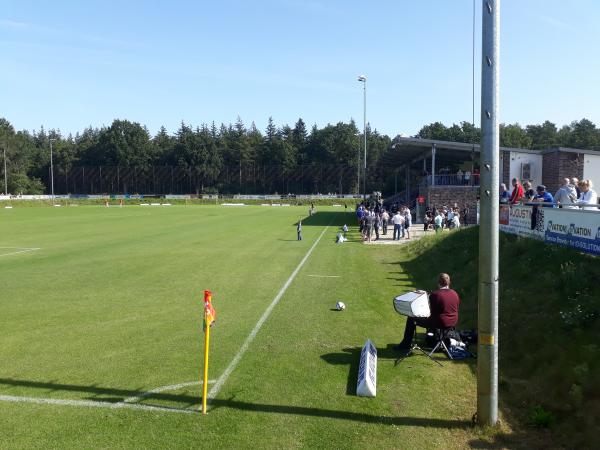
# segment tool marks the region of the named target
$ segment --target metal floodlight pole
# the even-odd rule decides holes
[[[500,0],[482,0],[482,58],[481,101],[481,164],[479,255],[478,309],[477,408],[478,423],[482,425],[495,425],[498,418],[498,299],[499,273],[499,110],[499,44],[500,22]]]
[[[363,75],[358,76],[358,81],[363,83],[363,126],[364,148],[364,164],[363,183],[363,187],[364,199],[366,199],[366,189],[367,167],[367,147],[366,124],[366,84],[367,78]]]
[[[49,139],[50,145],[50,162],[51,182],[51,194],[53,201],[54,199],[54,183],[53,164],[53,157],[52,142],[57,139],[50,138],[52,139]]]
[[[358,148],[357,167],[357,193],[359,196],[360,192],[360,152],[360,144],[359,142]]]
[[[5,195],[8,195],[7,184],[7,168],[6,153],[6,149],[4,145],[3,147],[3,152],[4,172],[4,179],[5,191]]]

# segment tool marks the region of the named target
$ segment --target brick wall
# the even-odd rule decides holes
[[[467,224],[476,224],[477,198],[479,191],[479,187],[463,186],[432,186],[428,187],[421,187],[420,194],[426,197],[427,206],[440,208],[444,206],[454,207],[455,202],[462,213],[465,203],[469,210],[467,218]],[[465,222],[461,216],[461,222]]]
[[[543,155],[542,180],[543,184],[546,185],[548,191],[554,195],[562,183],[562,179],[575,177],[583,179],[584,154],[561,152],[552,152]]]

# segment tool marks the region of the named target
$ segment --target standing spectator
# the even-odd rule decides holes
[[[554,200],[553,195],[546,191],[546,186],[544,185],[538,185],[537,188],[537,193],[534,199],[534,201],[540,203],[544,203],[543,207],[555,207],[554,202]]]
[[[523,202],[528,202],[532,201],[535,197],[536,193],[533,189],[530,181],[525,181],[523,184],[524,193]]]
[[[577,198],[579,198],[581,191],[579,186],[579,182],[578,178],[574,177],[571,180],[571,184],[575,187],[577,195]]]
[[[523,187],[519,182],[518,178],[513,178],[512,181],[513,190],[510,197],[509,202],[512,205],[516,204],[523,198],[524,192]],[[464,215],[463,217],[463,222],[464,220]]]
[[[410,239],[410,228],[412,224],[412,216],[409,208],[407,207],[405,208],[404,217],[404,228],[406,231],[406,239]]]
[[[379,240],[379,230],[381,226],[381,216],[379,213],[375,212],[374,215],[374,229],[376,237],[375,241],[376,240]]]
[[[387,235],[387,230],[388,222],[390,218],[388,213],[387,210],[384,210],[382,214],[382,222],[383,234],[386,235]]]
[[[464,173],[463,180],[463,184],[465,185],[469,185],[470,183],[471,176],[471,172],[468,170],[467,169]]]
[[[467,221],[469,210],[468,206],[465,202],[461,215],[462,219],[462,223],[465,225],[467,225]]]
[[[452,228],[453,224],[454,211],[453,211],[451,207],[447,212],[446,215],[446,227],[448,228]]]
[[[463,173],[460,167],[456,175],[458,185],[462,185],[463,181]]]
[[[477,186],[479,185],[479,180],[480,172],[478,167],[476,167],[473,171],[473,184]]]
[[[362,204],[358,206],[356,212],[357,218],[359,225],[359,232],[363,233],[363,227],[364,221],[363,223],[363,218],[365,214],[364,208]]]
[[[434,226],[436,234],[439,234],[442,230],[443,217],[442,216],[440,212],[438,210],[437,214],[434,219]]]
[[[370,210],[367,210],[366,222],[366,226],[367,242],[371,242],[372,235],[373,233],[373,229],[375,225],[375,215],[374,211]]]
[[[587,179],[588,180],[582,180],[579,184],[580,189],[581,193],[578,199],[577,204],[584,209],[589,209],[591,210],[598,211],[598,207],[589,206],[586,208],[586,205],[598,205],[598,198],[596,192],[592,189],[593,185],[591,180]]]
[[[509,203],[509,194],[505,183],[501,183],[500,188],[500,203],[507,204],[505,203]]]
[[[302,240],[302,225],[300,220],[297,225],[297,240],[300,241]]]
[[[452,228],[459,228],[460,226],[460,222],[458,210],[456,210],[453,217],[452,224]]]
[[[574,186],[572,186],[569,178],[563,178],[563,184],[556,193],[554,197],[556,202],[560,208],[565,208],[572,209],[577,207],[573,205],[577,200],[577,194]]]
[[[394,227],[393,236],[393,240],[400,240],[401,228],[403,225],[404,220],[399,211],[396,211],[396,212],[392,218],[392,220]]]
[[[427,232],[430,226],[433,222],[433,219],[432,214],[430,210],[428,210],[425,212],[424,221],[424,231]]]

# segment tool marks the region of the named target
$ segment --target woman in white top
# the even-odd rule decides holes
[[[597,207],[590,206],[586,208],[585,204],[586,205],[598,205],[598,198],[596,192],[592,189],[593,185],[590,179],[586,180],[579,181],[580,192],[581,190],[577,203],[577,205],[585,209],[598,211]]]

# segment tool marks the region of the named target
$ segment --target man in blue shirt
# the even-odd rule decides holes
[[[542,202],[544,203],[543,207],[556,207],[552,194],[546,191],[546,186],[544,185],[540,185],[538,186],[537,187],[537,194],[534,198],[534,202]]]

